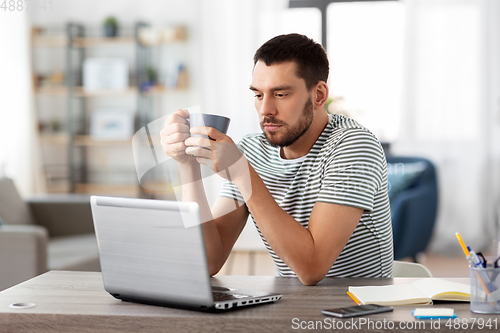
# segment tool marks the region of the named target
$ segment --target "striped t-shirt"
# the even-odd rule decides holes
[[[374,135],[354,120],[340,115],[329,115],[329,122],[307,155],[297,159],[284,159],[280,157],[280,148],[270,146],[263,133],[245,136],[239,144],[239,148],[243,152],[250,164],[260,176],[279,206],[304,227],[308,228],[309,217],[316,202],[325,202],[362,208],[364,212],[351,237],[326,276],[347,277],[392,277],[393,249],[391,219],[388,195],[387,165],[382,147]],[[279,276],[297,276],[294,272],[277,256],[260,231],[252,216],[255,226],[274,262]],[[236,186],[225,180],[221,190],[221,196],[244,201]]]

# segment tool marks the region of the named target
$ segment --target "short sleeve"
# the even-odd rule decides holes
[[[340,137],[336,144],[333,145],[332,152],[329,159],[326,164],[323,179],[317,201],[357,207],[367,211],[373,211],[375,195],[379,192],[383,182],[383,176],[385,168],[385,158],[382,147],[376,138],[371,133],[364,129],[347,129]]]

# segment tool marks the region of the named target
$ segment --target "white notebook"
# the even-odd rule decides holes
[[[410,284],[402,284],[382,286],[371,286],[349,287],[348,294],[357,304],[401,305],[412,304],[430,304],[433,300],[452,301],[459,301],[470,302],[470,285],[448,281],[436,278],[425,278],[416,281]]]

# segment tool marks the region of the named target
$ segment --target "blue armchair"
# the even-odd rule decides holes
[[[424,158],[416,157],[387,156],[388,167],[389,191],[394,241],[394,256],[396,260],[411,256],[416,262],[416,255],[425,250],[431,237],[437,214],[438,200],[438,191],[436,169],[432,162]]]

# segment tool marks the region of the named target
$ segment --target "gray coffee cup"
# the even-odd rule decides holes
[[[218,115],[211,114],[195,113],[191,113],[189,120],[190,127],[195,127],[199,126],[212,127],[225,134],[227,134],[228,126],[229,128],[230,119],[226,117]],[[193,137],[203,137],[215,140],[205,135],[192,134]]]

